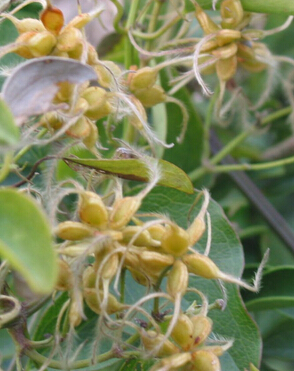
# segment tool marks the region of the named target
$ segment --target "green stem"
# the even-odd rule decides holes
[[[215,104],[218,98],[220,90],[219,86],[218,86],[215,91],[211,99],[210,100],[205,119],[204,126],[204,133],[203,137],[204,143],[204,148],[203,152],[204,158],[205,159],[209,158],[210,148],[209,139],[212,120]]]
[[[271,122],[280,118],[288,115],[291,114],[292,110],[292,107],[290,106],[284,108],[274,112],[270,114],[262,119],[261,120],[260,125],[264,126]]]
[[[162,3],[157,1],[154,5],[153,9],[148,27],[148,34],[153,33],[156,27],[158,18],[162,5]],[[146,50],[150,51],[152,47],[152,40],[148,40],[146,44]]]
[[[124,303],[125,299],[125,286],[126,270],[127,269],[123,268],[121,273],[120,282],[120,294],[121,294],[120,298],[120,302],[123,303]]]
[[[280,160],[263,163],[257,164],[241,164],[223,165],[219,165],[211,168],[207,168],[206,170],[207,172],[218,173],[224,173],[234,171],[250,171],[263,170],[270,169],[276,167],[283,166],[294,163],[294,156],[291,156],[291,157]]]
[[[124,9],[123,7],[118,0],[109,0],[116,6],[117,10],[117,13],[114,19],[113,24],[114,27],[117,32],[121,34],[126,33],[126,30],[120,26],[120,22],[122,18],[124,13]]]
[[[153,40],[159,37],[163,34],[169,29],[175,25],[182,17],[179,15],[178,15],[166,23],[160,28],[156,31],[151,33],[145,33],[138,31],[132,31],[132,34],[135,36],[140,38],[144,40]]]
[[[10,172],[11,165],[13,161],[13,153],[10,151],[5,154],[3,164],[0,170],[0,183],[4,181],[6,179]]]

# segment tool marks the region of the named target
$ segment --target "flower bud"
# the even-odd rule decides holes
[[[143,106],[148,108],[160,103],[162,103],[166,101],[166,94],[163,88],[159,85],[155,85],[148,89],[135,90],[134,95],[140,100],[143,105]]]
[[[154,331],[150,330],[146,332],[145,331],[141,333],[141,339],[145,349],[148,351],[152,352],[154,349],[158,347],[160,343],[162,343],[164,336],[163,334],[159,334]],[[172,342],[167,339],[163,343],[159,349],[154,353],[154,355],[160,357],[164,357],[172,355],[179,353],[179,349]]]
[[[212,55],[219,59],[227,59],[237,54],[237,47],[236,43],[231,43],[221,47],[220,47],[212,51],[211,52]]]
[[[40,18],[46,29],[56,36],[58,35],[64,24],[64,18],[63,14],[61,10],[55,7],[49,6],[41,13]]]
[[[242,36],[241,32],[237,30],[225,29],[218,31],[216,38],[217,42],[217,44],[221,47],[225,45],[240,39]]]
[[[160,362],[155,364],[150,370],[150,371],[154,371],[161,370],[163,369],[167,371],[172,370],[177,370],[181,369],[181,367],[185,366],[187,363],[191,361],[192,357],[190,353],[178,353],[180,354],[175,354],[168,357],[163,358]]]
[[[219,278],[221,272],[214,262],[208,257],[199,253],[195,252],[195,253],[183,256],[182,261],[187,265],[189,272],[204,278],[211,279],[215,279]]]
[[[213,353],[209,351],[205,350],[196,350],[192,355],[192,362],[194,366],[194,368],[198,371],[221,371],[221,368],[219,360],[217,356]]]
[[[89,265],[83,272],[82,283],[83,281],[83,288],[95,288],[96,280],[97,275],[92,265]]]
[[[16,40],[16,45],[18,45],[14,48],[13,52],[22,57],[26,59],[29,59],[34,58],[34,55],[30,49],[28,45],[31,38],[32,38],[38,34],[37,32],[30,31],[20,35]]]
[[[254,43],[251,47],[246,45],[242,43],[238,43],[238,54],[237,52],[238,61],[242,67],[250,72],[260,72],[268,68],[268,66],[264,63],[263,63],[256,59],[255,52],[260,46],[260,43]]]
[[[93,120],[98,120],[110,114],[113,110],[111,105],[108,100],[109,98],[109,93],[105,89],[95,86],[93,86],[86,89],[81,95],[88,103],[89,106],[86,112],[86,116]]]
[[[83,38],[81,31],[77,29],[72,27],[73,28],[67,28],[61,32],[57,39],[57,45],[56,45],[59,50],[65,52],[69,52],[73,50],[77,47],[78,44],[80,44]]]
[[[190,318],[193,325],[193,336],[194,346],[202,344],[207,338],[211,332],[212,330],[212,320],[209,318],[205,316],[201,315],[196,315]]]
[[[139,99],[138,99],[134,96],[130,96],[130,99],[135,106],[141,116],[141,117],[143,120],[143,121],[147,122],[147,114],[145,109]],[[144,127],[142,122],[139,118],[137,114],[132,111],[132,112],[129,117],[129,123],[138,130],[144,130]]]
[[[49,55],[56,44],[56,39],[54,35],[47,31],[43,31],[43,32],[36,33],[34,36],[29,39],[28,43],[28,47],[30,51],[34,57],[40,57],[44,56]]]
[[[171,255],[162,254],[157,252],[151,251],[142,251],[142,253],[138,255],[142,267],[147,273],[148,274],[156,274],[160,273],[166,268],[174,264],[174,257]]]
[[[125,197],[122,199],[118,200],[115,202],[112,210],[109,217],[109,227],[112,229],[120,229],[124,227],[131,219],[137,211],[141,205],[141,201],[139,197]]]
[[[185,351],[186,351],[190,350],[194,343],[193,332],[193,324],[188,316],[184,314],[180,314],[171,334],[172,339]]]
[[[177,257],[179,257],[186,253],[188,249],[189,245],[189,236],[187,232],[181,228],[176,225],[170,225],[166,227],[166,230],[161,240],[161,245],[164,251]]]
[[[133,242],[132,244],[136,246],[139,246],[152,247],[153,245],[151,236],[147,229],[140,232],[140,233]],[[132,238],[132,237],[142,229],[142,227],[138,226],[128,226],[123,229],[123,242],[127,244]]]
[[[157,279],[153,280],[153,275],[152,277],[150,276],[147,277],[147,275],[137,270],[130,267],[128,267],[128,271],[129,270],[131,274],[133,279],[139,284],[147,287],[152,285],[156,283]]]
[[[192,247],[196,242],[198,242],[199,241],[206,229],[206,225],[204,219],[204,217],[197,216],[187,230],[187,232],[189,236],[189,242]]]
[[[157,225],[153,225],[149,227],[148,226],[148,230],[152,238],[153,239],[158,241],[162,241],[161,240],[166,230],[164,226],[159,224],[155,224]]]
[[[90,135],[91,129],[88,120],[90,119],[86,118],[88,117],[82,116],[66,131],[67,135],[68,135],[73,138],[82,139],[87,137]]]
[[[55,232],[57,236],[65,240],[75,241],[83,239],[89,237],[93,235],[93,230],[87,225],[83,224],[79,222],[70,221],[66,221],[61,223],[57,226],[56,232]]]
[[[77,293],[73,299],[72,299],[69,311],[69,322],[72,327],[77,327],[82,321],[82,316],[83,298],[81,293],[79,291],[78,295]]]
[[[101,274],[102,279],[109,280],[113,278],[117,271],[119,262],[118,254],[112,254],[108,259],[105,264],[104,264],[102,269]]]
[[[97,314],[101,314],[101,303],[104,299],[104,295],[103,290],[99,290],[100,298],[101,301],[98,301],[98,296],[96,290],[93,288],[85,288],[83,292],[84,297],[87,304],[91,310]],[[117,301],[117,300],[112,294],[108,293],[107,298],[107,304],[105,309],[106,311],[109,315],[115,313],[124,309],[124,305]]]
[[[84,145],[91,151],[91,150],[95,150],[97,141],[98,139],[98,129],[95,123],[89,119],[87,119],[90,129],[90,131],[89,135],[84,138],[83,141]]]
[[[59,116],[57,112],[53,111],[52,112],[48,112],[43,115],[42,116],[40,120],[40,124],[48,128],[52,128],[52,129],[56,130],[60,129],[63,125],[64,123],[62,117]]]
[[[231,57],[226,59],[223,59],[217,60],[216,65],[216,70],[218,77],[220,81],[227,81],[232,78],[235,74],[237,69],[237,58],[235,54]]]
[[[244,14],[242,6],[240,0],[224,0],[221,4],[220,12],[221,14],[222,20],[221,24],[222,28],[232,29],[237,27],[241,22],[243,18]]]
[[[132,92],[134,92],[141,89],[148,89],[152,87],[156,82],[157,77],[159,72],[155,69],[150,67],[145,67],[138,70],[134,73],[130,73],[130,80],[129,87]]]
[[[58,290],[63,291],[67,291],[71,289],[73,284],[72,279],[72,273],[69,264],[67,263],[63,260],[59,259],[58,262],[58,268],[59,266],[58,272],[58,276],[56,286],[55,284],[55,289]]]
[[[167,290],[168,294],[175,298],[179,293],[182,297],[183,296],[187,290],[189,277],[188,270],[186,266],[182,261],[178,260],[173,264],[173,266],[168,275],[167,282]]]
[[[122,72],[120,68],[114,62],[110,61],[104,61],[103,64],[95,64],[94,68],[98,77],[98,81],[101,86],[105,88],[110,88],[113,84],[115,78],[119,78]]]
[[[33,32],[41,32],[46,30],[42,22],[39,20],[31,18],[25,18],[20,20],[12,15],[8,13],[2,13],[1,16],[8,19],[13,23],[17,30],[19,34],[23,34],[23,33],[32,31]]]
[[[203,10],[198,4],[195,4],[196,12],[195,10],[195,15],[205,35],[210,35],[208,34],[214,33],[220,30],[220,27],[215,23],[213,21]]]
[[[100,196],[93,192],[88,191],[81,194],[80,197],[78,207],[78,212],[81,220],[84,222],[100,229],[105,229],[107,225],[108,219],[108,213],[107,209],[102,200]]]

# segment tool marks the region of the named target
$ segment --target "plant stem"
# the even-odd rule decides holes
[[[291,114],[292,110],[292,108],[293,107],[289,106],[282,109],[276,111],[270,114],[262,119],[261,120],[260,125],[264,126],[271,122],[280,118],[288,115]]]
[[[205,119],[204,126],[204,131],[203,135],[204,145],[203,153],[204,159],[210,158],[209,157],[210,151],[210,147],[209,140],[211,124],[214,110],[215,104],[218,98],[220,90],[219,86],[218,86],[215,91],[211,99],[210,100]]]
[[[123,16],[124,10],[123,6],[122,6],[118,0],[109,0],[116,6],[117,9],[117,13],[114,19],[113,23],[114,29],[115,27],[116,32],[122,34],[122,33],[126,33],[126,30],[120,26],[120,22]]]
[[[156,27],[158,18],[162,5],[162,3],[157,1],[158,2],[155,2],[149,23],[148,28],[148,34],[153,33]],[[150,51],[152,47],[152,40],[148,40],[146,44],[146,50]]]

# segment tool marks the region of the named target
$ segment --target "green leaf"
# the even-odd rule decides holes
[[[245,11],[253,12],[266,13],[281,14],[290,15],[294,15],[294,4],[292,0],[278,0],[280,1],[272,0],[266,0],[268,1],[260,0],[241,0],[242,5]],[[212,0],[197,0],[198,4],[205,9],[212,9]],[[190,0],[186,0],[186,12],[190,12],[196,9],[195,8]],[[221,2],[217,3],[217,8],[219,8]]]
[[[294,266],[284,266],[275,268],[267,272],[263,275],[262,284],[262,288],[258,294],[253,294],[248,292],[244,293],[245,303],[246,301],[246,307],[251,311],[257,311],[289,307],[294,307],[294,288],[293,284],[294,280]]]
[[[101,173],[114,175],[124,179],[134,180],[144,182],[148,182],[149,178],[149,171],[148,167],[144,161],[136,159],[119,159],[103,160],[87,159],[63,158],[67,165],[74,169],[77,168],[76,164],[93,169]],[[189,178],[185,173],[185,172],[173,164],[163,160],[158,160],[161,172],[161,178],[158,184],[164,186],[173,188],[191,194],[193,193],[193,186]],[[152,158],[148,158],[147,162],[153,163],[157,161]]]
[[[19,130],[15,123],[14,118],[9,108],[5,102],[1,99],[0,100],[0,145],[12,145],[16,144],[19,140],[20,136]]]
[[[45,216],[33,198],[20,193],[13,189],[0,189],[0,203],[1,207],[0,220],[0,255],[3,259],[7,259],[13,268],[21,274],[26,280],[33,291],[43,294],[50,293],[54,286],[57,276],[57,267],[56,258],[53,247],[50,228]]]
[[[250,362],[256,365],[259,364],[261,352],[261,341],[259,332],[256,325],[251,318],[245,308],[241,298],[237,287],[231,284],[227,284],[228,303],[225,311],[219,311],[215,310],[208,313],[213,320],[214,324],[213,330],[216,335],[223,336],[230,339],[234,339],[234,345],[228,352],[229,354],[221,358],[222,370],[238,370],[242,371],[246,368],[249,369]],[[208,210],[211,216],[212,230],[212,241],[210,257],[218,266],[222,271],[238,277],[240,277],[243,269],[243,258],[242,247],[239,240],[219,205],[215,202],[211,201]],[[162,213],[169,216],[185,229],[188,224],[187,217],[189,210],[195,199],[195,195],[193,196],[184,194],[171,189],[163,189],[159,187],[151,192],[144,200],[141,212],[154,210],[158,213]],[[216,282],[212,280],[206,280],[195,276],[191,276],[189,286],[198,288],[208,296],[210,302],[222,297],[220,290]],[[195,245],[198,251],[204,251],[206,244],[206,238],[205,236]],[[193,293],[184,295],[187,302],[187,307],[194,299],[199,300]],[[199,202],[191,214],[190,222],[196,215],[199,210],[201,202]]]

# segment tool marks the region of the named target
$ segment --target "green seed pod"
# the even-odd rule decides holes
[[[132,92],[143,89],[148,89],[152,87],[156,82],[157,77],[159,72],[155,69],[150,67],[145,67],[138,70],[134,73],[130,73],[130,80],[129,87]]]
[[[196,315],[190,318],[193,325],[193,337],[194,345],[197,346],[203,343],[207,338],[211,332],[212,330],[212,320],[209,318],[205,316],[201,315]]]
[[[162,341],[164,337],[164,335],[162,334],[158,334],[154,331],[150,330],[146,332],[145,331],[141,333],[141,339],[145,349],[148,351],[153,351]],[[168,340],[165,340],[162,345],[157,351],[154,355],[160,357],[164,357],[172,355],[179,353],[179,349],[177,348],[175,344]]]
[[[146,108],[152,107],[157,104],[162,103],[166,101],[166,94],[163,88],[159,85],[155,85],[148,89],[135,90],[134,95],[140,100],[144,107],[148,107]]]
[[[161,245],[164,251],[167,253],[174,255],[175,257],[179,257],[183,255],[187,252],[189,245],[189,236],[187,232],[181,228],[176,225],[170,225],[166,227],[166,230],[164,234],[161,239]]]
[[[195,253],[183,256],[182,261],[187,265],[189,272],[204,278],[211,279],[216,279],[220,277],[220,273],[221,273],[219,269],[213,261],[208,257],[199,253],[195,252]]]
[[[57,226],[56,232],[55,232],[57,236],[65,240],[75,241],[83,239],[89,237],[93,235],[93,230],[87,225],[83,224],[79,222],[70,221],[66,221],[61,223]]]
[[[85,288],[83,292],[83,295],[87,304],[92,311],[98,314],[102,313],[101,312],[101,302],[98,301],[97,293],[95,289],[93,288]],[[108,293],[107,298],[107,302],[106,311],[109,315],[115,313],[124,309],[124,305],[117,301],[117,300],[112,294]],[[99,290],[101,301],[103,301],[104,295],[103,290]]]
[[[183,296],[187,290],[189,277],[188,270],[186,266],[182,261],[178,260],[173,264],[173,266],[168,275],[167,282],[167,292],[174,298],[179,295]]]
[[[190,350],[194,343],[193,332],[193,324],[189,317],[188,316],[184,314],[180,314],[176,324],[173,329],[172,333],[171,334],[172,339],[185,351],[186,351]]]
[[[78,212],[81,220],[86,223],[94,227],[101,229],[106,229],[108,220],[108,213],[107,209],[102,200],[100,196],[93,192],[83,192],[80,196],[78,207]]]
[[[217,356],[213,353],[207,350],[196,350],[192,355],[192,362],[194,366],[194,368],[198,371],[221,371],[221,368],[219,360]]]
[[[109,217],[109,228],[112,229],[120,229],[124,227],[131,219],[137,211],[141,205],[141,201],[139,197],[125,197],[122,199],[118,200],[115,202],[112,210]]]

